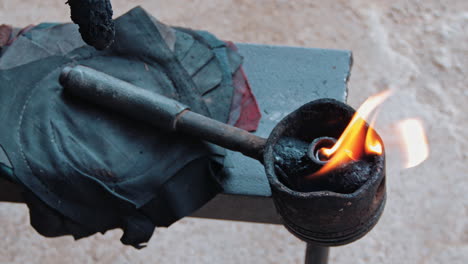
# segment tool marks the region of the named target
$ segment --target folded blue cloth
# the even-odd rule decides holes
[[[115,20],[116,33],[114,44],[104,51],[98,51],[84,44],[74,24],[42,24],[22,35],[10,46],[6,47],[0,58],[0,118],[3,127],[0,133],[0,144],[11,164],[0,164],[0,176],[7,177],[25,188],[24,197],[30,209],[31,222],[38,232],[46,236],[73,235],[76,239],[115,228],[123,228],[122,242],[139,248],[151,237],[155,226],[168,226],[182,217],[189,215],[216,195],[221,189],[219,184],[224,152],[197,139],[183,135],[167,133],[88,104],[76,101],[64,94],[58,80],[61,69],[68,65],[85,65],[144,88],[178,100],[190,106],[192,110],[224,122],[228,120],[233,93],[232,75],[239,67],[242,61],[241,57],[209,33],[169,27],[162,24],[138,7]]]

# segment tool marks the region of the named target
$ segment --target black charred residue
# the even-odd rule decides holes
[[[274,148],[275,152],[275,168],[278,175],[283,183],[292,189],[303,192],[320,191],[331,191],[339,193],[353,193],[368,180],[374,161],[373,162],[374,155],[365,157],[361,160],[348,162],[334,169],[328,173],[320,175],[313,174],[320,169],[323,164],[314,163],[307,154],[309,146],[308,142],[303,141],[292,137],[285,137],[280,139]]]
[[[359,189],[370,177],[373,164],[366,160],[359,160],[346,163],[328,173],[321,175],[312,175],[302,181],[301,191],[331,191],[345,194],[352,193]]]
[[[286,170],[287,169],[289,173],[298,174],[302,172],[307,169],[310,162],[306,154],[308,150],[308,143],[298,139],[288,137],[286,138],[281,138],[275,146],[275,160],[276,164],[280,166]]]
[[[313,163],[307,155],[309,144],[302,140],[290,137],[285,137],[280,139],[274,147],[275,168],[283,183],[287,185],[291,188],[297,190],[301,189],[302,183],[302,178],[313,172],[318,168],[316,164]]]
[[[99,50],[102,50],[110,46],[114,42],[115,30],[114,21],[112,20],[113,12],[110,0],[68,0],[67,4],[69,4],[71,9],[71,18],[74,23],[79,25],[79,31],[83,39],[87,44],[92,46]]]

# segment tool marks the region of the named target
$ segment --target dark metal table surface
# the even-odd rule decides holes
[[[351,51],[304,48],[247,44],[236,44],[244,58],[244,68],[252,89],[258,101],[262,113],[262,117],[258,131],[254,134],[267,138],[274,126],[285,116],[307,102],[321,98],[333,98],[345,102],[347,95],[347,83],[350,73],[352,61]],[[191,216],[198,217],[242,221],[277,224],[281,223],[271,198],[271,191],[262,164],[237,152],[228,151],[223,185],[224,191]]]

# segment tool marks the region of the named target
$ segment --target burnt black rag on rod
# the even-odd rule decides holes
[[[0,175],[24,187],[24,198],[30,210],[31,224],[41,234],[52,237],[71,234],[77,239],[116,228],[124,229],[123,243],[139,248],[150,239],[156,226],[168,226],[199,208],[221,191],[219,181],[224,159],[224,151],[195,138],[156,130],[152,127],[80,101],[73,100],[63,93],[58,81],[60,72],[65,66],[82,65],[94,68],[143,88],[177,100],[189,106],[192,110],[222,122],[228,121],[234,88],[232,77],[242,64],[242,58],[214,36],[206,32],[168,27],[152,17],[141,8],[137,7],[115,20],[115,43],[102,52],[84,44],[74,24],[41,24],[17,38],[13,44],[2,48],[0,56],[0,119],[3,127],[0,133],[0,144],[4,162],[0,162]]]
[[[66,3],[70,6],[71,18],[73,22],[79,25],[79,31],[83,39],[87,44],[92,46],[99,50],[102,50],[108,47],[113,43],[115,35],[115,26],[112,18],[113,14],[112,6],[110,0],[68,0]]]

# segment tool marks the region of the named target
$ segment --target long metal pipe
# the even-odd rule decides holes
[[[60,76],[60,82],[67,93],[99,106],[103,106],[116,112],[129,117],[155,126],[168,131],[179,131],[205,140],[228,149],[240,152],[245,155],[262,161],[264,147],[267,139],[259,137],[239,128],[234,127],[190,111],[189,107],[177,101],[134,85],[106,74],[84,66],[76,66],[74,67],[65,67]]]
[[[203,139],[228,149],[240,152],[245,155],[261,161],[263,160],[263,150],[266,143],[266,139],[259,137],[239,128],[228,125],[191,111],[186,110],[180,114],[175,123],[175,129]]]

